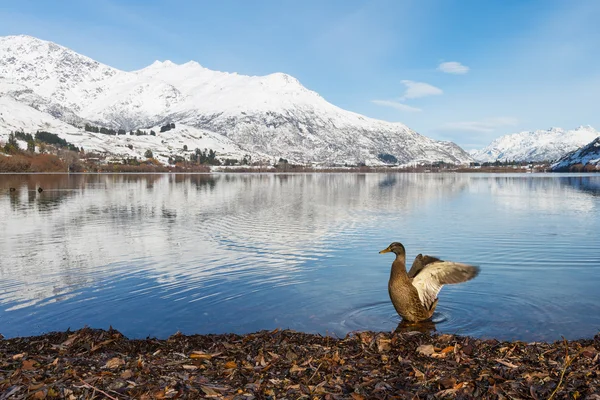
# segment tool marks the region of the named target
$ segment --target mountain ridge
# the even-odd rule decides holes
[[[587,144],[565,155],[557,161],[551,166],[551,170],[559,172],[572,170],[573,168],[578,171],[584,170],[593,171],[600,169],[600,136],[599,136]]]
[[[588,144],[592,140],[600,135],[594,128],[588,125],[583,125],[571,130],[554,127],[546,130],[526,131],[504,135],[496,139],[483,149],[470,151],[470,155],[479,162],[509,161],[531,161],[535,162],[548,161],[554,161],[562,157],[566,154]]]
[[[81,127],[86,123],[117,129],[130,130],[173,122],[223,136],[237,145],[242,152],[285,158],[291,162],[304,163],[351,164],[363,163],[381,165],[380,154],[391,154],[401,163],[428,162],[468,163],[473,159],[455,143],[437,141],[419,134],[402,123],[394,123],[374,119],[342,109],[326,101],[320,94],[305,87],[295,77],[279,72],[263,76],[252,76],[210,70],[193,61],[178,65],[170,61],[156,61],[147,67],[132,72],[122,71],[99,62],[57,44],[29,36],[0,37],[0,96],[7,96],[75,127]]]

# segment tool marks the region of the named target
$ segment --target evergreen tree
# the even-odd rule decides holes
[[[11,132],[9,135],[8,140],[4,147],[4,151],[9,154],[13,153],[17,153],[20,151],[19,148],[17,140],[14,133]]]

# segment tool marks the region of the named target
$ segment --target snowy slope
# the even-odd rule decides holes
[[[181,121],[187,124],[222,133],[248,150],[280,156],[296,162],[307,162],[354,163],[363,161],[372,164],[380,163],[376,155],[389,153],[395,156],[402,162],[444,160],[450,162],[470,162],[468,155],[453,143],[435,141],[418,134],[402,124],[375,120],[339,108],[329,103],[317,93],[302,86],[299,81],[289,75],[278,73],[265,76],[247,76],[208,70],[194,61],[179,65],[167,61],[157,62],[135,73],[168,83],[177,88],[185,97],[173,107],[168,119]]]
[[[229,139],[216,133],[178,124],[175,129],[160,133],[160,127],[152,127],[146,131],[154,130],[158,136],[144,135],[146,136],[124,135],[107,135],[99,133],[88,132],[63,122],[47,114],[19,102],[11,98],[0,96],[0,142],[6,142],[10,132],[19,131],[34,133],[39,130],[56,133],[62,138],[78,147],[83,147],[86,152],[90,151],[114,155],[120,157],[131,158],[135,157],[143,159],[145,151],[149,149],[159,161],[166,163],[169,157],[177,156],[188,156],[197,148],[202,150],[209,149],[215,150],[219,158],[230,158],[241,159],[245,156],[250,156],[254,159],[268,159],[268,156],[248,152],[243,150]],[[184,152],[184,144],[188,150]]]
[[[51,132],[71,133],[80,131],[81,130],[60,120],[47,113],[37,110],[10,97],[0,95],[0,139],[6,140],[9,133],[13,131],[23,131],[29,133],[34,133],[39,130],[43,130]]]
[[[469,152],[474,159],[482,162],[507,161],[551,161],[556,160],[568,153],[575,150],[591,141],[600,135],[600,133],[590,126],[581,126],[576,129],[567,131],[561,128],[553,128],[546,130],[527,131],[503,136],[495,140],[489,145],[483,149]]]
[[[571,166],[578,164],[582,164],[583,166],[590,165],[595,165],[596,167],[600,167],[600,137],[597,137],[596,139],[584,146],[566,155],[553,164],[551,168],[554,171],[568,171]]]
[[[21,90],[30,89],[43,98],[50,99],[63,106],[76,111],[80,110],[101,93],[100,89],[103,82],[123,72],[99,63],[59,45],[27,36],[8,36],[0,38],[0,92],[7,92],[14,91],[19,85]]]
[[[400,163],[441,161],[459,163],[471,162],[470,156],[453,143],[436,141],[418,134],[402,124],[375,120],[336,107],[289,75],[278,73],[265,76],[248,76],[209,70],[194,62],[177,65],[169,61],[157,62],[139,71],[126,72],[104,65],[61,46],[28,36],[0,37],[0,92],[68,123],[80,126],[87,122],[117,129],[146,128],[174,122],[225,136],[243,152],[266,154],[273,158],[283,157],[293,162],[380,164],[378,154],[392,154]]]

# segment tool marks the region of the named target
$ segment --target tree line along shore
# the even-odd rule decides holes
[[[368,166],[363,163],[338,165],[306,165],[294,164],[283,158],[274,159],[270,161],[253,161],[248,155],[240,159],[228,158],[219,158],[213,149],[189,149],[184,145],[182,149],[184,155],[160,155],[164,162],[160,162],[155,154],[149,149],[144,152],[143,157],[116,157],[112,155],[85,151],[82,147],[78,147],[50,132],[39,131],[34,134],[22,132],[12,132],[4,145],[0,147],[0,173],[64,172],[138,172],[143,173],[166,172],[350,172],[491,172],[495,173],[512,172],[549,172],[550,162],[518,162],[514,161],[481,163],[474,162],[469,165],[457,165],[443,162],[421,163],[409,166],[400,166],[395,163],[377,166]],[[86,125],[86,130],[112,135],[126,134],[126,132],[108,130]],[[598,169],[588,164],[587,166],[573,166],[570,172],[594,172]],[[148,135],[146,131],[131,131],[130,135]],[[26,149],[20,146],[19,141],[27,144]],[[168,129],[170,125],[160,128]],[[389,161],[389,157],[382,158]],[[155,135],[154,131],[149,132]]]

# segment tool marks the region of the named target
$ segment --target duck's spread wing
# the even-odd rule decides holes
[[[460,263],[445,261],[439,261],[428,264],[413,279],[412,284],[417,290],[420,299],[425,308],[428,310],[435,301],[440,290],[446,284],[454,284],[467,281],[477,276],[479,272],[479,267],[469,265]]]
[[[440,261],[442,261],[438,258],[426,255],[418,254],[415,259],[408,273],[409,278],[413,278],[418,275],[420,271],[421,271],[429,264]]]

